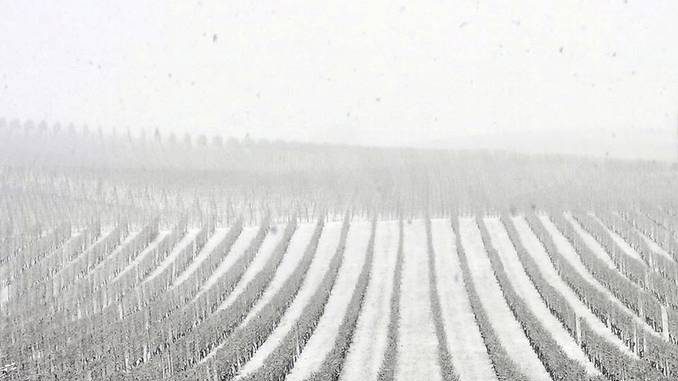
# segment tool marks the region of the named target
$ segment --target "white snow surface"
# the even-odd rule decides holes
[[[603,261],[610,269],[616,269],[616,266],[603,246],[587,231],[568,213],[564,213],[563,215],[566,221],[572,226],[574,230],[582,239],[586,245],[596,257]]]
[[[224,309],[231,305],[240,295],[245,290],[247,286],[265,266],[284,234],[284,226],[278,226],[274,229],[270,229],[265,237],[259,250],[239,281],[236,286],[226,299],[222,303],[218,309]]]
[[[116,254],[122,250],[134,239],[142,232],[140,231],[136,231],[134,232],[129,232],[126,236],[122,238],[120,242],[111,252],[106,254],[106,256],[89,272],[93,273],[109,265],[109,261],[110,261],[114,258]],[[112,235],[113,231],[111,230],[106,236]]]
[[[114,279],[113,281],[115,281],[128,271],[132,269],[149,253],[157,247],[160,242],[165,236],[169,234],[169,231],[160,231],[155,239],[145,248],[139,253],[137,255]]]
[[[310,242],[316,227],[316,223],[300,223],[297,228],[290,241],[288,248],[269,285],[254,306],[249,312],[246,318],[241,325],[245,325],[250,319],[254,318],[259,311],[270,302],[270,301],[281,288],[297,267],[304,255],[307,247]]]
[[[531,347],[522,329],[510,310],[504,298],[496,279],[493,274],[490,262],[485,251],[478,228],[474,218],[462,217],[459,222],[461,241],[465,249],[473,282],[477,291],[482,305],[501,344],[508,354],[523,373],[531,380],[551,380],[547,372]]]
[[[367,250],[371,231],[371,223],[366,221],[352,222],[347,235],[343,261],[323,313],[316,327],[286,379],[290,381],[301,381],[306,379],[319,369],[328,354],[334,346],[340,326],[347,310],[363,266],[371,265],[365,263]]]
[[[664,257],[673,262],[676,262],[672,255],[663,248],[657,244],[654,240],[649,237],[643,232],[637,228],[634,227],[635,230],[641,238],[645,241],[652,251]],[[619,239],[623,241],[626,246],[636,255],[638,259],[642,261],[640,254],[638,253],[620,237],[613,232],[610,234],[615,234]]]
[[[386,348],[389,322],[390,322],[390,305],[398,245],[398,221],[379,221],[376,227],[374,253],[374,265],[370,281],[367,288],[361,312],[358,318],[352,342],[347,355],[340,379],[342,381],[376,381]]]
[[[644,322],[644,320],[632,312],[613,295],[610,290],[596,280],[583,263],[573,247],[567,239],[558,229],[556,225],[552,222],[548,216],[540,215],[539,218],[546,229],[553,239],[559,251],[577,271],[580,274],[594,287],[600,291],[610,300],[618,306],[622,310],[627,312],[636,322],[640,326],[642,326],[645,332],[657,337],[660,335]]]
[[[200,265],[212,252],[219,243],[223,241],[226,237],[230,228],[217,228],[194,259],[189,265],[176,279],[171,287],[173,288],[184,282]]]
[[[181,252],[183,249],[193,242],[199,232],[199,229],[190,229],[184,236],[175,246],[172,250],[154,270],[148,276],[143,283],[145,283],[149,281],[161,273],[166,267],[170,265]]]
[[[518,216],[512,218],[521,241],[529,255],[534,259],[541,273],[548,282],[557,289],[575,311],[575,313],[586,321],[593,331],[615,346],[623,353],[631,357],[636,358],[635,354],[630,351],[588,308],[577,296],[572,290],[558,274],[539,239],[532,231],[524,217]]]
[[[8,294],[9,288],[9,286],[5,286],[0,289],[0,305],[1,305],[7,302],[9,293]]]
[[[220,276],[227,272],[236,261],[244,254],[254,238],[255,238],[260,227],[253,226],[243,227],[243,228],[240,234],[235,241],[226,256],[211,275],[206,281],[194,299],[194,300],[211,287],[216,284]]]
[[[447,348],[452,358],[453,364],[461,380],[496,380],[496,376],[474,316],[466,291],[455,244],[454,234],[449,219],[432,219],[431,223],[433,248],[435,253],[437,285],[442,317],[447,340]]]
[[[57,272],[54,276],[55,279],[57,277],[64,271],[79,260],[79,258],[91,248],[98,244],[105,239],[107,235],[111,233],[110,231],[105,231],[103,227],[102,228],[101,233],[94,242],[85,247],[85,249],[79,251],[72,259],[64,258],[61,259],[66,261],[63,265]],[[84,231],[73,236],[73,238],[82,234],[84,234]]]
[[[569,358],[580,363],[586,370],[588,374],[594,375],[601,374],[588,359],[575,340],[562,325],[555,316],[553,316],[529,278],[522,265],[509,236],[499,218],[485,218],[486,225],[490,234],[492,242],[504,266],[511,284],[530,310],[540,321],[545,330],[549,333]]]
[[[441,380],[442,376],[439,364],[438,343],[431,309],[430,298],[427,239],[425,223],[420,218],[404,225],[403,252],[403,267],[400,292],[401,291],[397,365],[395,378],[402,381],[413,380]]]
[[[672,261],[676,260],[663,248],[657,244],[654,240],[649,237],[643,232],[636,229],[638,233],[647,244],[652,251],[669,259]],[[639,254],[624,241],[625,243],[633,252],[638,258],[638,259],[642,261],[642,259]],[[612,233],[615,234],[617,233]]]
[[[275,250],[283,235],[283,230],[280,225],[275,229],[270,229],[263,241],[261,246],[240,280],[238,282],[233,290],[217,309],[222,310],[227,308],[236,301],[239,296],[246,290],[247,286],[259,273],[263,269]],[[205,357],[200,361],[201,363],[206,361],[214,355],[226,343],[223,342],[216,347]]]
[[[277,346],[294,326],[303,312],[304,308],[311,300],[329,267],[330,262],[338,247],[342,228],[342,221],[334,221],[325,223],[318,245],[316,253],[310,267],[298,292],[291,304],[285,312],[277,326],[266,340],[262,346],[257,349],[254,355],[240,370],[237,379],[247,375],[255,371],[262,366],[265,360],[275,350]]]
[[[591,216],[598,221],[598,222],[603,229],[608,232],[608,233],[616,244],[620,247],[625,254],[631,257],[640,261],[644,265],[641,255],[634,250],[623,238],[613,231],[611,230],[603,223],[599,219],[594,213],[590,213]],[[640,235],[646,238],[641,232]]]

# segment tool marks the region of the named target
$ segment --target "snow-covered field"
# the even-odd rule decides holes
[[[229,230],[228,228],[221,228],[215,230],[215,231],[205,244],[204,246],[189,265],[175,280],[171,288],[173,288],[179,285],[189,278],[190,276],[199,266],[212,252],[217,245],[225,238]]]
[[[520,297],[524,300],[531,311],[540,321],[543,326],[568,356],[583,365],[589,374],[600,374],[598,372],[574,339],[551,313],[527,275],[521,264],[518,256],[501,221],[497,218],[484,218],[491,237],[492,243],[498,253],[503,265],[507,272],[509,280]]]
[[[346,381],[359,380],[376,381],[381,363],[385,352],[390,314],[390,304],[398,243],[398,221],[385,221],[377,223],[375,240],[374,265],[371,279],[367,289],[363,307],[357,322],[356,330],[339,380]]]
[[[539,360],[530,345],[518,322],[516,321],[505,300],[496,279],[493,274],[490,262],[484,249],[480,234],[474,218],[460,218],[460,232],[462,241],[468,257],[469,266],[475,287],[477,291],[483,307],[502,345],[513,360],[520,368],[520,370],[532,380],[551,380],[543,365]]]
[[[627,312],[646,333],[655,336],[660,335],[649,326],[639,317],[632,312],[612,294],[612,292],[597,280],[588,270],[576,252],[574,248],[562,233],[558,229],[548,216],[540,214],[539,218],[553,239],[558,249],[568,261],[587,282],[602,293],[621,310]]]
[[[366,221],[353,221],[350,226],[347,237],[343,261],[321,318],[309,341],[307,342],[293,368],[285,380],[296,381],[305,380],[322,365],[323,361],[334,345],[338,331],[352,296],[362,268],[365,263],[366,256],[371,230],[371,223]]]
[[[633,381],[678,379],[678,311],[678,255],[677,164],[569,156],[545,152],[533,157],[516,152],[434,149],[389,145],[354,145],[349,140],[323,133],[322,124],[347,125],[342,134],[364,139],[362,125],[379,124],[389,139],[396,130],[367,115],[390,106],[397,97],[408,100],[418,117],[398,118],[403,124],[429,126],[421,131],[430,141],[440,141],[439,114],[466,110],[419,107],[434,98],[449,104],[436,91],[410,96],[405,87],[364,92],[360,83],[342,82],[341,73],[361,72],[379,83],[381,74],[367,51],[395,65],[401,56],[382,44],[343,45],[341,40],[294,33],[300,43],[278,38],[277,20],[325,31],[328,18],[359,16],[347,32],[358,37],[364,34],[394,35],[399,49],[416,53],[423,44],[445,52],[438,42],[455,36],[464,41],[493,19],[497,6],[468,2],[455,22],[391,32],[393,24],[446,12],[450,2],[439,2],[416,13],[412,2],[372,6],[365,16],[352,5],[317,3],[309,19],[290,7],[252,2],[225,6],[185,41],[224,58],[204,67],[250,95],[230,97],[225,86],[216,114],[193,126],[184,118],[204,110],[172,109],[174,123],[154,123],[152,108],[136,128],[110,114],[95,118],[113,129],[49,123],[38,120],[0,119],[0,379],[99,380],[382,381],[584,381]],[[294,111],[298,118],[277,118],[272,127],[319,125],[314,134],[257,135],[262,115],[250,106],[259,105],[275,118],[300,91],[325,97],[324,87],[343,87],[347,99],[333,99],[334,111],[309,104]],[[243,36],[261,39],[251,52],[273,50],[296,59],[293,66],[279,67],[278,73],[260,71],[261,60],[240,60]],[[206,85],[176,71],[182,54],[166,57],[172,70],[158,70],[154,78],[199,89]],[[569,41],[555,41],[542,49],[566,65],[576,52]],[[224,15],[236,19],[236,27],[251,23],[273,36],[224,33]],[[499,29],[528,32],[533,23],[521,12],[512,12]],[[261,82],[237,81],[240,73],[227,67],[232,63],[248,64]],[[202,8],[190,4],[169,9],[190,23]],[[316,50],[356,53],[357,60],[327,61]],[[290,69],[324,84],[313,88],[288,80]],[[515,73],[498,59],[498,79]],[[612,62],[630,55],[611,51],[600,53]],[[304,118],[306,111],[325,113],[323,121]],[[497,108],[480,114],[494,120],[503,112]],[[333,70],[307,71],[309,61]],[[403,66],[413,81],[422,73]],[[617,1],[614,11],[633,9]],[[172,38],[162,24],[158,35]],[[457,67],[443,60],[432,66]],[[160,52],[168,44],[153,40]],[[453,70],[463,79],[475,75]],[[74,109],[94,109],[83,103]]]
[[[298,226],[291,239],[286,253],[277,269],[271,282],[254,306],[249,312],[242,324],[244,325],[262,309],[280,289],[288,278],[292,274],[304,255],[315,229],[315,224],[311,223],[301,223]]]
[[[426,229],[423,220],[413,220],[410,224],[406,223],[404,227],[403,268],[401,290],[399,332],[396,379],[401,381],[412,380],[441,380],[441,372],[438,360],[438,345],[430,303],[429,288],[427,242]]]
[[[121,277],[122,275],[135,268],[138,263],[145,258],[145,256],[152,252],[158,245],[162,240],[162,239],[170,233],[169,231],[160,231],[155,239],[144,249],[139,253],[136,256],[114,279],[113,281],[115,281]]]
[[[603,246],[588,232],[569,214],[565,212],[564,217],[572,226],[577,233],[583,240],[588,247],[589,247],[596,257],[603,261],[609,268],[614,269],[616,266]]]
[[[466,292],[452,229],[449,219],[433,219],[431,223],[433,244],[436,260],[436,277],[443,321],[447,338],[447,345],[455,368],[462,380],[492,380],[496,379],[487,351],[476,322]]]
[[[270,229],[256,255],[238,283],[235,288],[221,304],[218,309],[224,309],[231,305],[244,290],[252,279],[262,270],[273,253],[283,235],[283,226],[279,226],[275,229]]]
[[[266,264],[273,254],[277,245],[283,237],[283,233],[282,229],[279,225],[276,229],[270,229],[265,237],[263,242],[256,255],[233,290],[223,302],[219,305],[218,309],[222,310],[227,308],[234,303],[241,294],[246,290],[247,286],[266,265]],[[213,348],[211,352],[200,361],[203,362],[209,360],[226,343],[222,343]]]
[[[528,253],[535,261],[545,279],[558,290],[564,297],[577,314],[587,322],[594,332],[616,346],[618,350],[631,357],[636,356],[597,318],[569,287],[558,274],[541,243],[537,237],[532,231],[527,221],[521,216],[517,216],[512,219],[523,245]]]
[[[288,333],[294,326],[303,311],[305,306],[309,303],[329,266],[331,258],[335,253],[339,244],[342,226],[342,222],[337,221],[326,223],[319,241],[316,253],[299,291],[291,304],[285,312],[281,320],[278,325],[267,339],[255,352],[253,357],[240,368],[239,373],[240,377],[244,377],[260,368],[268,356],[274,351],[278,344]]]
[[[190,229],[184,236],[177,244],[167,256],[148,276],[144,281],[144,284],[148,282],[159,274],[173,262],[182,251],[186,247],[194,242],[194,240],[199,232],[199,229]]]
[[[601,227],[610,235],[613,240],[622,250],[625,254],[643,263],[640,254],[634,249],[620,236],[615,232],[609,229],[595,214],[589,213],[593,218],[597,220]],[[645,235],[641,233],[640,235],[650,241]]]
[[[660,246],[653,240],[642,232],[638,231],[638,233],[641,237],[647,244],[652,251],[663,256],[668,259],[675,262],[675,259],[665,249]],[[632,255],[636,256],[640,261],[641,259],[640,255],[624,241],[624,244],[630,249],[633,254]],[[612,234],[620,239],[622,238],[615,234],[617,233],[612,232]]]
[[[335,364],[336,376],[342,381],[377,381],[385,363],[397,380],[443,380],[450,361],[459,379],[497,381],[498,377],[471,307],[464,282],[472,282],[491,327],[509,358],[529,380],[551,381],[550,376],[511,310],[493,270],[476,221],[484,221],[491,241],[508,275],[508,280],[527,307],[568,358],[577,362],[593,377],[601,374],[572,336],[549,310],[526,272],[499,217],[459,217],[459,223],[459,236],[467,257],[471,277],[466,280],[462,274],[452,222],[449,218],[433,218],[430,223],[432,252],[428,251],[426,219],[414,218],[403,222],[403,256],[398,315],[397,346],[389,347],[391,306],[399,241],[399,220],[378,220],[375,229],[373,263],[365,263],[372,223],[368,218],[353,218],[348,228],[342,262],[322,313],[293,358],[281,358],[276,349],[292,331],[316,293],[340,244],[342,225],[340,220],[326,221],[315,250],[296,294],[291,294],[276,326],[269,328],[240,364],[231,364],[236,379],[243,380],[257,373],[267,361],[285,361],[287,380],[298,381],[310,379],[321,368],[336,343],[363,266],[371,265],[371,273],[353,333],[341,363]],[[193,300],[202,296],[247,254],[251,262],[240,269],[243,275],[216,308],[228,311],[251,285],[266,279],[245,312],[237,329],[247,330],[258,325],[251,323],[274,299],[301,263],[313,236],[317,224],[309,221],[298,223],[287,247],[274,271],[261,278],[262,270],[269,269],[286,228],[280,223],[267,231],[257,251],[250,251],[260,228],[246,225],[227,252],[219,252],[223,259],[205,281]],[[515,226],[521,242],[546,281],[555,287],[576,314],[599,336],[634,361],[639,359],[577,296],[558,273],[525,217],[517,216],[507,220]],[[537,223],[544,226],[565,259],[584,280],[624,312],[630,312],[613,294],[591,274],[570,243],[548,216],[538,214]],[[226,238],[230,227],[218,227],[171,286],[175,289],[189,278]],[[199,228],[189,228],[143,281],[152,279],[173,263],[187,246],[195,243]],[[567,221],[596,255],[615,271],[615,266],[601,245],[570,216],[566,215]],[[216,361],[215,355],[227,342],[198,343],[212,349],[197,361],[184,363],[188,370],[209,369]],[[117,275],[116,280],[146,259],[170,232],[162,231]],[[191,348],[193,336],[172,341],[172,355]],[[116,324],[131,328],[142,313],[118,315]],[[13,300],[7,301],[7,286],[0,289],[2,311],[15,308]],[[644,334],[659,337],[646,323],[633,315]],[[147,353],[148,361],[163,362],[165,353]],[[200,335],[204,319],[200,320],[186,335]],[[137,233],[131,233],[112,254],[126,245]],[[122,279],[132,287],[139,288],[138,279]],[[437,299],[440,308],[438,317],[431,303]],[[625,247],[628,256],[638,256],[631,247]],[[449,357],[438,352],[444,347]],[[438,293],[432,294],[432,280]],[[235,361],[228,356],[222,361]],[[428,279],[434,270],[435,279]],[[132,296],[129,302],[139,303]],[[87,317],[97,319],[97,313]]]
[[[5,303],[8,301],[9,291],[9,286],[2,286],[4,287],[0,288],[0,305],[4,304]]]
[[[255,238],[259,229],[258,227],[243,227],[243,229],[231,248],[229,252],[212,274],[206,281],[194,299],[194,300],[216,283],[221,275],[228,271],[235,262],[244,254],[254,238]]]

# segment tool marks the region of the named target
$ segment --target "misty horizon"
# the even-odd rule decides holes
[[[262,141],[322,145],[352,146],[359,147],[428,149],[458,151],[500,151],[521,154],[572,155],[581,157],[674,162],[678,156],[678,131],[666,131],[655,129],[616,131],[589,131],[583,134],[569,132],[546,130],[538,130],[502,133],[481,132],[470,135],[461,135],[445,138],[439,138],[401,143],[386,140],[382,141],[362,143],[344,139],[334,140],[296,140],[279,137],[259,136],[244,129],[238,134],[231,135],[197,129],[178,131],[170,131],[159,128],[122,128],[68,124],[40,122],[29,119],[22,121],[18,119],[9,120],[0,117],[0,127],[26,131],[28,129],[53,131],[100,134],[107,136],[129,137],[134,140],[145,139],[150,140],[159,138],[162,142],[172,140],[181,142],[186,140],[186,136],[190,136],[194,144],[200,144],[198,139],[203,139],[208,145],[217,140],[224,142],[230,139],[257,142]]]
[[[206,134],[229,137],[372,146],[405,146],[453,149],[501,149],[526,153],[539,152],[566,153],[602,157],[674,160],[678,152],[678,51],[673,40],[678,4],[671,2],[644,3],[615,1],[548,5],[526,1],[508,4],[474,1],[456,3],[418,2],[414,4],[371,3],[352,8],[340,1],[321,5],[221,3],[203,1],[159,5],[123,3],[93,6],[78,0],[52,5],[28,1],[0,4],[0,49],[5,57],[0,64],[0,114],[6,118],[88,126],[92,130],[149,132]]]

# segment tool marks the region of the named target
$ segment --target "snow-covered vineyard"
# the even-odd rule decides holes
[[[0,131],[0,380],[522,380],[678,380],[678,206],[673,200],[678,184],[673,168],[655,163],[594,160],[566,157],[525,157],[513,154],[379,149],[248,142],[155,140],[151,142],[14,126]]]
[[[2,333],[3,362],[14,362],[18,370],[33,378],[94,379],[382,380],[484,380],[675,379],[678,375],[678,256],[674,239],[660,240],[655,232],[671,229],[648,210],[642,210],[643,219],[631,217],[632,213],[604,212],[527,213],[404,220],[370,220],[347,214],[343,220],[324,219],[244,226],[241,221],[220,229],[209,223],[193,229],[180,222],[166,230],[155,219],[141,229],[93,224],[82,229],[61,225],[26,237],[22,254],[5,258],[2,309],[5,322]]]

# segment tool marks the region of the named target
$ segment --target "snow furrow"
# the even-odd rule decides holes
[[[210,254],[220,242],[224,240],[230,229],[228,228],[217,229],[207,241],[203,247],[186,269],[178,276],[170,288],[173,288],[184,282],[200,265]]]
[[[550,235],[557,246],[559,251],[584,279],[591,285],[602,293],[621,310],[626,312],[630,316],[642,327],[645,332],[657,337],[660,335],[650,327],[646,322],[627,307],[606,287],[593,277],[581,260],[579,256],[570,243],[548,216],[544,215],[539,215],[538,217]]]
[[[101,271],[111,264],[108,261],[121,251],[127,248],[130,242],[134,240],[140,233],[141,235],[142,230],[133,232],[129,232],[126,237],[124,237],[121,239],[119,244],[114,247],[112,251],[107,254],[104,258],[89,271],[87,275]],[[109,234],[113,232],[111,231]]]
[[[622,341],[617,338],[587,307],[576,295],[558,274],[544,248],[538,238],[532,231],[524,217],[520,216],[512,217],[514,225],[527,252],[536,262],[542,275],[563,295],[570,305],[575,311],[577,315],[586,320],[590,327],[599,335],[615,346],[622,352],[631,357],[635,356]]]
[[[402,284],[401,288],[400,315],[396,377],[397,380],[442,380],[438,351],[438,341],[435,331],[429,293],[427,241],[426,227],[423,220],[415,220],[404,226]]]
[[[284,229],[282,232],[280,226],[273,226],[267,233],[261,245],[254,258],[233,290],[228,296],[220,305],[217,310],[219,311],[227,309],[237,300],[239,296],[245,292],[248,286],[266,266],[274,252],[276,247],[284,235]],[[209,354],[200,360],[200,364],[209,360],[221,350],[227,342],[223,341],[217,346],[211,350]]]
[[[672,262],[676,262],[676,259],[672,255],[672,254],[667,251],[662,247],[653,239],[647,235],[647,234],[637,227],[632,227],[653,252],[662,256]],[[635,254],[639,256],[637,257],[642,260],[639,253],[632,249]],[[630,247],[625,241],[623,241],[626,245]],[[623,240],[620,236],[619,238]]]
[[[307,379],[312,373],[319,369],[327,355],[333,347],[341,324],[353,294],[354,288],[364,264],[371,232],[371,226],[369,222],[360,221],[351,223],[346,240],[344,258],[331,293],[321,317],[315,330],[303,349],[301,354],[285,380],[298,381]]]
[[[431,223],[433,246],[436,258],[436,273],[441,310],[446,333],[448,350],[452,357],[454,366],[462,380],[496,380],[496,376],[471,308],[465,288],[455,243],[454,234],[448,219],[433,219]]]
[[[177,244],[170,253],[146,278],[142,283],[147,283],[156,276],[160,274],[164,269],[172,263],[177,256],[181,253],[184,248],[193,242],[200,230],[198,229],[190,229],[184,236]]]
[[[72,259],[66,257],[64,264],[53,276],[53,280],[59,279],[65,276],[68,276],[68,272],[89,252],[91,248],[96,246],[106,239],[106,237],[112,232],[108,230],[107,231],[101,230],[99,235],[96,240],[84,246],[84,249],[80,250],[74,255]],[[63,279],[60,280],[63,281]]]
[[[583,365],[589,374],[599,374],[594,365],[588,359],[575,340],[552,314],[542,299],[523,268],[508,235],[501,222],[498,218],[485,218],[485,222],[489,232],[494,246],[509,276],[509,280],[517,292],[545,328],[562,349],[566,355]]]
[[[316,253],[313,259],[299,292],[285,312],[281,320],[278,325],[264,343],[257,350],[254,355],[240,370],[240,376],[243,377],[253,372],[261,367],[266,359],[275,349],[278,343],[283,340],[294,326],[303,311],[305,306],[309,303],[329,266],[331,260],[337,249],[341,235],[342,225],[342,221],[335,221],[326,223],[319,241]]]
[[[206,281],[193,300],[195,300],[203,293],[216,284],[220,276],[229,270],[232,265],[244,254],[254,238],[255,238],[260,227],[252,226],[247,227],[243,227],[243,229],[231,248],[229,252],[213,273]]]
[[[262,270],[270,258],[283,235],[284,228],[280,226],[270,228],[259,250],[232,292],[228,296],[221,304],[218,309],[224,309],[231,305],[246,288],[248,283]]]
[[[571,224],[577,234],[581,237],[584,242],[598,258],[604,262],[610,269],[616,269],[616,266],[603,246],[587,231],[568,213],[564,213],[563,215],[566,220]]]
[[[671,261],[675,261],[671,255],[665,249],[660,246],[652,239],[640,230],[636,229],[638,233],[647,244],[650,249],[657,254],[661,255],[671,260]],[[629,247],[632,251],[638,258],[638,259],[642,261],[639,254],[624,241],[623,241],[625,245]],[[621,239],[623,239],[614,233],[613,234]]]
[[[242,327],[251,319],[273,298],[297,267],[304,255],[307,247],[312,237],[316,227],[316,223],[300,223],[291,238],[288,248],[269,285],[256,303],[250,311],[245,319],[241,324]]]
[[[0,306],[4,305],[8,300],[8,290],[9,290],[8,286],[3,286],[0,290]]]
[[[532,380],[550,380],[545,368],[534,352],[519,324],[515,319],[504,298],[501,290],[493,273],[491,265],[483,246],[480,234],[474,218],[463,217],[459,221],[461,241],[466,250],[473,283],[476,288],[483,307],[502,345],[522,372]]]
[[[160,231],[155,239],[135,257],[133,261],[126,266],[113,280],[112,283],[116,281],[121,277],[127,272],[134,268],[143,258],[154,250],[163,239],[166,236],[171,232],[168,231]]]
[[[587,280],[593,287],[607,295],[609,297],[615,299],[613,295],[590,274],[576,252],[567,239],[558,229],[548,216],[542,215],[538,215],[538,217],[552,238],[559,251],[563,256],[583,278]]]
[[[368,381],[376,381],[385,350],[388,331],[391,295],[398,243],[398,221],[383,221],[376,224],[375,251],[373,276],[367,288],[366,294],[351,345],[347,355],[340,379],[344,381],[363,380]]]
[[[634,249],[620,236],[615,232],[611,230],[596,216],[592,213],[588,214],[593,217],[606,232],[610,235],[613,240],[622,250],[626,254],[630,257],[637,259],[640,263],[645,264],[642,258],[638,252]],[[647,238],[644,234],[640,233],[641,237]]]

